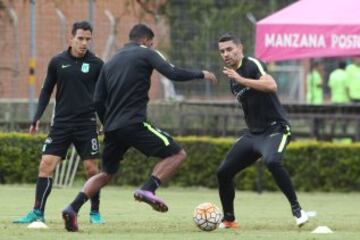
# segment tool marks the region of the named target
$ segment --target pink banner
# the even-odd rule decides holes
[[[258,24],[256,31],[256,57],[257,57],[264,61],[276,61],[293,59],[340,56],[360,55],[360,25],[309,25],[277,24]]]

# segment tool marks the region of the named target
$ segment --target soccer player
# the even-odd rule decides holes
[[[161,212],[169,211],[165,202],[155,195],[156,189],[170,178],[186,158],[186,152],[173,140],[171,136],[152,125],[147,120],[147,104],[149,99],[148,94],[153,70],[155,69],[168,78],[177,81],[185,81],[195,79],[204,79],[216,82],[214,74],[207,71],[185,69],[176,67],[168,62],[161,53],[152,48],[154,35],[153,31],[148,26],[141,24],[136,24],[129,33],[129,43],[125,44],[111,60],[105,64],[96,85],[94,99],[98,115],[103,124],[105,137],[102,164],[102,172],[89,179],[71,204],[66,207],[62,213],[65,224],[65,228],[69,231],[78,231],[77,214],[81,206],[101,188],[109,182],[118,169],[124,154],[130,147],[134,147],[145,155],[161,158],[154,168],[152,174],[142,187],[134,192],[134,199],[148,204],[155,210]]]
[[[277,184],[287,198],[291,205],[292,213],[296,220],[296,225],[301,226],[308,221],[308,217],[301,207],[298,201],[290,178],[282,163],[284,151],[289,141],[290,129],[286,114],[276,95],[277,85],[273,78],[266,73],[266,69],[262,62],[254,58],[243,56],[243,48],[239,37],[232,33],[226,33],[219,38],[218,45],[220,54],[224,61],[226,66],[223,68],[223,72],[230,80],[231,91],[242,106],[248,128],[244,133],[236,142],[229,151],[217,171],[217,175],[219,186],[219,194],[223,209],[223,221],[220,227],[225,228],[239,228],[238,221],[235,221],[234,208],[235,189],[233,181],[234,176],[239,172],[257,161],[261,157],[274,178]]]
[[[52,176],[55,169],[60,160],[65,158],[68,149],[71,143],[74,145],[84,164],[87,176],[90,177],[98,173],[98,169],[96,160],[99,156],[99,147],[96,129],[96,119],[95,108],[93,102],[93,95],[97,79],[104,62],[87,49],[92,39],[92,26],[86,21],[73,23],[71,34],[72,34],[70,47],[66,50],[52,58],[48,66],[47,75],[40,94],[38,107],[29,130],[30,134],[35,134],[39,129],[40,119],[44,111],[48,104],[55,85],[57,89],[56,94],[56,105],[50,132],[42,148],[42,156],[39,168],[39,172],[36,184],[35,201],[33,209],[26,215],[14,221],[14,223],[30,223],[36,221],[44,221],[44,215],[45,205],[52,188]],[[104,221],[99,212],[99,192],[97,191],[91,198],[90,222],[94,224],[102,224]]]

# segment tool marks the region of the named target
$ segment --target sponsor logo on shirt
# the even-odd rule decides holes
[[[95,155],[99,152],[97,151],[93,151],[89,153],[92,155]]]
[[[90,68],[90,64],[88,63],[83,63],[81,69],[82,72],[84,73],[88,73]]]
[[[71,64],[63,64],[62,63],[61,68],[66,68],[71,66]]]

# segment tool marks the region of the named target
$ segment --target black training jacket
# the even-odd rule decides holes
[[[103,65],[103,61],[94,55],[92,52],[88,51],[83,58],[76,58],[70,54],[71,49],[66,50],[52,58],[48,66],[47,75],[40,93],[39,102],[36,113],[33,119],[33,124],[40,119],[45,109],[48,104],[55,85],[57,89],[55,99],[56,103],[53,118],[52,125],[59,126],[95,125],[96,123],[95,110],[93,102],[93,95],[97,79]]]
[[[112,131],[126,126],[131,124],[145,122],[147,116],[146,111],[149,98],[148,94],[150,87],[150,79],[154,68],[163,75],[171,80],[180,81],[203,78],[203,73],[199,70],[190,70],[178,68],[172,65],[157,51],[134,42],[131,42],[124,45],[114,56],[111,60],[105,64],[98,80],[94,96],[94,99],[99,117],[104,126],[104,131]]]
[[[230,83],[231,90],[241,104],[243,109],[246,123],[251,132],[262,132],[268,127],[277,123],[285,124],[288,125],[288,122],[285,110],[281,104],[276,94],[277,93],[272,93],[260,91],[242,86],[231,78]],[[264,64],[255,58],[248,57],[244,57],[240,65],[236,71],[242,77],[258,80],[261,76],[266,74],[266,68]]]

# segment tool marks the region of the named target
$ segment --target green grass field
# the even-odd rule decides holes
[[[181,240],[186,239],[200,240],[225,239],[229,240],[242,239],[250,240],[255,239],[269,239],[273,240],[288,239],[294,240],[337,239],[356,240],[360,239],[360,193],[300,193],[299,197],[305,209],[317,211],[317,216],[311,219],[311,222],[299,230],[295,225],[294,220],[290,214],[290,209],[283,195],[279,192],[258,194],[249,192],[238,192],[235,200],[237,217],[241,225],[240,230],[216,230],[212,232],[202,232],[193,225],[192,218],[193,208],[201,202],[211,201],[220,206],[216,190],[189,188],[162,188],[157,193],[169,204],[169,212],[164,214],[153,211],[150,207],[143,203],[135,202],[132,196],[133,188],[125,187],[107,187],[102,191],[101,211],[106,221],[105,225],[92,225],[88,223],[89,204],[85,205],[80,212],[79,221],[80,233],[69,233],[64,230],[60,212],[67,203],[71,201],[81,187],[76,187],[68,189],[53,189],[48,201],[46,212],[46,222],[50,229],[43,230],[27,229],[25,225],[11,224],[12,220],[26,213],[33,206],[34,191],[33,186],[0,185],[1,200],[0,225],[0,239],[63,239],[88,239],[162,239]],[[331,228],[334,232],[333,234],[312,234],[311,231],[322,224]]]

